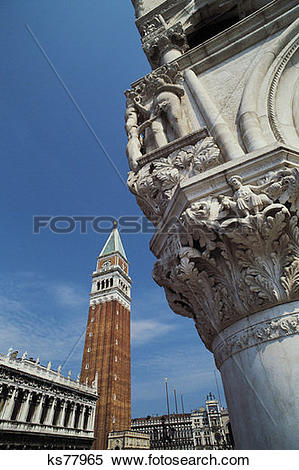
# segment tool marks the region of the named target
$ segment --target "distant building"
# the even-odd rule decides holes
[[[150,436],[145,434],[132,431],[115,431],[110,433],[109,432],[108,441],[108,450],[150,450]]]
[[[191,416],[190,412],[185,414],[174,414],[158,416],[148,416],[145,418],[138,418],[132,419],[132,423],[131,427],[133,431],[143,432],[150,435],[150,449],[181,449],[190,450],[194,449],[193,437],[192,435]]]
[[[228,409],[220,409],[218,402],[211,393],[207,396],[206,405],[198,410],[193,410],[191,414],[192,428],[193,441],[195,449],[229,449],[233,448],[233,441],[230,427]]]
[[[13,352],[10,350],[7,356],[0,354],[0,449],[89,449],[94,439],[94,422],[96,402],[98,398],[96,384],[90,386],[71,380],[70,375],[66,378],[60,374],[60,369],[56,371],[51,370],[51,363],[46,367],[39,364],[39,360],[28,359],[25,352],[21,358],[17,357],[17,351]]]
[[[150,449],[183,449],[187,450],[202,449],[233,449],[233,441],[230,428],[228,411],[225,409],[220,410],[218,402],[212,394],[208,394],[205,406],[198,410],[194,410],[190,413],[174,414],[158,416],[149,416],[145,418],[138,418],[132,419],[132,430],[146,433],[150,435]]]
[[[130,299],[131,280],[128,274],[128,262],[117,227],[116,222],[112,231],[98,258],[96,268],[92,275],[92,282],[89,313],[87,325],[81,372],[81,382],[90,384],[97,379],[98,388],[100,397],[97,404],[95,423],[95,436],[94,449],[107,449],[108,443],[108,434],[112,431],[130,430],[131,420],[131,396],[130,328]]]

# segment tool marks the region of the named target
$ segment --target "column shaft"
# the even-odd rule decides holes
[[[4,406],[2,414],[1,419],[5,420],[9,420],[11,417],[12,412],[14,407],[15,401],[15,397],[17,392],[17,388],[14,388],[14,389],[10,398],[8,398]]]
[[[196,103],[206,122],[211,134],[215,139],[221,150],[225,159],[228,160],[232,160],[244,156],[244,152],[240,146],[237,140],[232,133],[217,107],[210,97],[197,76],[193,70],[189,69],[185,71],[185,79]]]

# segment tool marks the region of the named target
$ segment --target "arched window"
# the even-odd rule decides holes
[[[110,287],[114,286],[113,285],[113,278],[111,278],[110,281]]]
[[[109,286],[109,279],[106,279],[106,288],[110,287]]]
[[[99,280],[97,283],[97,290],[100,290],[101,286],[101,284]]]
[[[105,286],[104,281],[104,279],[101,283],[101,287],[103,290]]]

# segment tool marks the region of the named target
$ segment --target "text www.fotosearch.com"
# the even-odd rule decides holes
[[[111,456],[96,454],[65,454],[61,456],[52,456],[48,453],[48,466],[64,465],[65,466],[74,466],[78,465],[82,466],[86,465],[96,466],[107,465],[109,460],[110,466],[128,466],[126,467],[135,466],[212,466],[249,466],[249,457],[243,456],[237,456],[229,455],[216,457],[215,455],[209,454],[202,456],[175,456],[156,455],[150,454],[146,456]]]
[[[140,465],[167,466],[174,465],[207,466],[232,465],[249,466],[249,457],[233,456],[228,457],[226,456],[220,458],[215,456],[211,454],[204,456],[189,456],[191,457],[184,456],[180,457],[176,456],[165,456],[162,454],[159,456],[154,456],[150,454],[146,457],[121,457],[123,456],[115,457],[111,457],[111,461],[114,466],[118,466],[125,465],[129,466],[132,465]]]

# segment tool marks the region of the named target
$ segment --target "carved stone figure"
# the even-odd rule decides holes
[[[26,350],[23,354],[21,359],[22,361],[26,359],[28,354]]]
[[[127,107],[125,116],[126,122],[126,130],[128,137],[128,142],[126,151],[130,168],[132,171],[136,170],[138,166],[137,162],[138,158],[142,155],[141,151],[142,141],[140,134],[140,130],[138,124],[138,114],[135,106],[130,96],[130,92],[127,90],[125,93],[127,97]]]
[[[7,355],[7,357],[10,357],[12,352],[13,352],[13,348],[11,346],[8,350]]]
[[[165,124],[171,127],[176,138],[181,137],[187,133],[185,116],[181,104],[181,98],[185,93],[182,85],[170,84],[162,77],[155,77],[154,82],[156,86],[152,102],[148,108],[142,105],[138,97],[134,99],[136,106],[145,119],[144,123],[141,130],[146,127],[151,126],[155,141],[158,148],[168,143],[165,128]]]
[[[136,171],[137,165],[137,160],[142,154],[147,152],[147,144],[151,135],[156,148],[164,146],[170,141],[184,136],[189,133],[188,122],[182,104],[182,99],[185,94],[184,88],[181,83],[182,78],[175,63],[170,66],[163,67],[149,75],[140,83],[131,90],[127,90],[125,94],[127,98],[126,123],[126,129],[128,137],[127,153],[131,169]]]
[[[265,207],[273,203],[272,201],[262,190],[267,187],[271,183],[267,183],[266,185],[255,186],[251,185],[243,185],[241,176],[232,176],[228,181],[234,192],[233,197],[235,204],[231,204],[226,200],[221,202],[223,203],[221,204],[229,206],[234,209],[240,217],[244,216],[248,216],[252,213],[256,214],[262,210]]]

